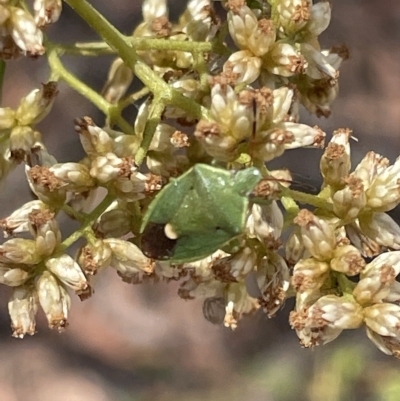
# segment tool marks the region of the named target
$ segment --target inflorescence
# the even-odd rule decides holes
[[[57,21],[61,13],[62,0],[34,0],[32,13],[24,0],[0,0],[0,56],[3,64],[18,57],[47,57],[51,71],[50,80],[24,97],[17,108],[0,107],[0,176],[3,181],[16,165],[24,163],[28,184],[36,197],[0,221],[6,240],[0,247],[0,282],[14,288],[8,306],[15,338],[36,332],[35,316],[40,306],[46,316],[50,328],[65,329],[71,306],[69,288],[83,300],[92,295],[91,277],[110,267],[127,283],[180,280],[179,296],[184,299],[204,298],[203,311],[205,319],[235,329],[242,317],[261,309],[272,318],[291,296],[297,300],[289,319],[303,346],[312,347],[333,341],[343,330],[365,327],[368,335],[381,351],[400,358],[400,284],[395,280],[400,271],[400,226],[386,213],[400,204],[400,158],[391,166],[388,160],[371,150],[353,170],[350,158],[351,129],[336,129],[326,147],[324,131],[300,122],[300,107],[320,117],[328,117],[338,92],[339,66],[349,56],[345,46],[322,50],[317,37],[330,25],[331,5],[328,1],[296,0],[191,0],[177,22],[169,21],[166,0],[143,0],[143,21],[129,37],[121,34],[85,0],[65,0],[99,35],[103,42],[59,45],[44,36],[42,28]],[[63,80],[97,106],[106,116],[102,128],[89,117],[76,117],[75,128],[87,157],[79,162],[60,163],[48,152],[35,125],[49,113],[58,93],[57,81]],[[303,147],[324,149],[319,166],[323,181],[317,196],[289,189],[292,178],[288,169],[268,170],[268,164],[286,151]],[[64,68],[60,59],[64,53],[87,57],[112,52],[116,57],[100,95]],[[81,223],[78,230],[65,239],[56,218],[64,213]],[[142,99],[135,122],[124,119],[123,109]],[[74,258],[68,252],[70,246],[84,237],[85,243]],[[128,93],[133,79],[142,82],[139,92]],[[253,177],[254,185],[246,181],[242,177]]]

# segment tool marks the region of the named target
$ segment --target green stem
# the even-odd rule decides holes
[[[343,294],[344,295],[350,295],[352,296],[353,291],[356,285],[356,283],[354,283],[347,278],[345,274],[337,272],[333,272],[334,275],[336,279]]]
[[[3,84],[6,67],[6,64],[4,60],[0,60],[0,105],[2,102],[2,96]]]
[[[150,106],[149,118],[146,123],[145,128],[143,134],[143,139],[135,157],[135,161],[138,166],[140,166],[144,160],[148,151],[156,129],[160,121],[165,106],[161,99],[155,98]]]
[[[178,51],[194,53],[204,53],[213,51],[215,46],[212,42],[192,42],[176,40],[171,40],[152,38],[128,37],[126,39],[135,50],[145,50]],[[105,42],[78,42],[71,45],[57,45],[57,49],[63,53],[73,55],[94,56],[102,54],[112,54],[116,52]]]
[[[85,234],[85,232],[89,229],[96,219],[100,217],[100,216],[110,205],[114,199],[113,195],[107,194],[100,204],[86,217],[85,221],[80,228],[80,229],[75,232],[63,241],[60,248],[61,250],[65,250]]]
[[[318,197],[319,196],[309,194],[294,190],[281,186],[282,196],[290,198],[297,202],[314,206],[314,207],[329,211],[332,211],[332,206],[325,200]]]
[[[52,71],[52,75],[51,79],[56,80],[60,78],[66,82],[71,87],[91,102],[108,117],[111,111],[115,106],[106,101],[103,97],[80,80],[63,66],[55,48],[52,47],[51,44],[47,44],[47,52],[49,64]],[[113,117],[113,121],[127,134],[134,135],[134,129],[121,115],[116,113]]]
[[[80,222],[84,222],[87,217],[87,215],[83,213],[77,211],[67,204],[65,204],[62,206],[62,210],[67,214],[71,216]]]
[[[128,38],[123,35],[112,25],[95,9],[85,0],[65,0],[65,2],[79,14],[100,36],[113,50],[115,50],[128,67],[130,67],[137,77],[157,96],[163,99],[165,104],[171,104],[182,109],[190,115],[198,119],[202,118],[203,115],[207,115],[207,110],[201,106],[195,101],[184,96],[178,91],[172,88],[148,66],[138,58]]]
[[[290,197],[283,196],[280,200],[287,213],[285,214],[284,225],[283,229],[285,229],[293,223],[293,220],[297,215],[300,209],[299,208],[295,201]]]
[[[150,91],[147,87],[143,87],[142,89],[136,92],[135,92],[124,98],[119,101],[117,107],[118,105],[119,110],[122,110],[134,103],[143,97],[148,95]]]

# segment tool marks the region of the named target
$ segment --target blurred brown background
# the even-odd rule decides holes
[[[133,286],[122,283],[111,270],[97,279],[95,296],[81,304],[77,299],[73,304],[69,329],[61,335],[48,330],[42,318],[38,324],[39,331],[34,337],[18,340],[11,338],[7,308],[9,289],[1,286],[0,298],[0,401],[277,401],[400,400],[400,363],[379,353],[362,331],[345,333],[335,342],[313,351],[301,349],[287,322],[290,305],[275,319],[269,320],[261,313],[243,320],[235,332],[212,325],[203,319],[200,302],[185,302],[176,297],[177,283]],[[351,127],[359,141],[353,143],[354,164],[371,149],[393,160],[400,154],[400,3],[396,0],[333,0],[333,21],[321,39],[323,47],[346,43],[352,55],[341,69],[341,90],[330,118],[320,120],[305,114],[304,119],[310,124],[317,124],[328,133],[340,127]],[[73,127],[73,118],[89,115],[101,126],[103,116],[81,97],[63,84],[51,115],[40,125],[50,152],[61,162],[78,160],[83,154]],[[3,94],[3,106],[15,106],[21,97],[47,79],[48,71],[45,60],[21,60],[8,64]],[[92,0],[92,4],[126,34],[139,22],[141,0]],[[64,57],[65,64],[95,89],[101,91],[112,56],[104,56],[99,59]],[[61,19],[47,34],[55,41],[96,40],[96,35],[66,6]],[[2,217],[29,199],[30,195],[23,177],[22,168],[18,168],[9,178],[1,193]],[[305,175],[310,182],[318,180],[319,151],[302,149],[279,163]],[[170,2],[173,18],[184,8],[185,0]]]

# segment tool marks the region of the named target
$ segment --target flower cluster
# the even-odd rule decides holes
[[[14,165],[24,162],[27,180],[37,199],[26,203],[0,222],[6,240],[0,247],[0,282],[14,288],[8,305],[14,336],[21,338],[36,331],[35,317],[40,305],[51,328],[66,328],[70,305],[69,288],[83,300],[92,295],[91,277],[111,267],[127,283],[181,280],[178,295],[184,299],[204,298],[203,314],[208,321],[235,329],[243,317],[262,309],[271,318],[284,306],[286,298],[296,297],[296,305],[289,322],[306,348],[334,340],[344,330],[365,326],[370,339],[385,353],[400,357],[400,284],[395,280],[400,271],[400,226],[386,213],[400,204],[400,159],[393,164],[372,151],[351,171],[350,149],[351,129],[335,130],[321,158],[322,190],[316,195],[290,190],[291,174],[287,169],[269,170],[267,164],[289,150],[302,147],[323,148],[326,135],[320,128],[300,123],[300,108],[327,118],[338,91],[339,66],[348,55],[345,47],[322,50],[317,37],[330,25],[331,7],[329,1],[295,0],[226,0],[217,4],[210,0],[191,0],[177,22],[170,21],[166,0],[143,0],[143,21],[129,37],[121,34],[84,0],[64,0],[100,34],[104,42],[62,46],[43,39],[42,27],[59,20],[62,0],[34,0],[32,15],[23,1],[0,1],[1,57],[4,61],[17,55],[40,56],[46,51],[53,79],[62,79],[94,103],[106,116],[104,125],[96,125],[90,117],[76,118],[75,127],[86,155],[81,161],[60,163],[49,154],[35,125],[49,113],[58,89],[53,80],[24,97],[16,109],[0,108],[0,177],[3,181]],[[66,70],[59,59],[63,53],[94,56],[104,51],[117,53],[100,95]],[[56,218],[63,213],[78,221],[81,227],[64,239]],[[123,109],[143,97],[135,122],[124,120]],[[73,258],[68,248],[80,238],[86,240]],[[142,81],[143,87],[139,92],[128,93],[133,79]],[[297,203],[309,205],[302,211]]]

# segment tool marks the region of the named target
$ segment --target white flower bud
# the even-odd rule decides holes
[[[361,230],[369,237],[373,239],[378,244],[392,249],[399,250],[400,248],[400,227],[388,214],[384,213],[371,213],[373,214],[365,215],[361,216],[359,220]]]
[[[292,141],[285,143],[285,149],[293,149],[301,147],[311,147],[320,148],[324,146],[324,142],[326,134],[320,129],[316,125],[315,127],[311,127],[307,125],[290,122],[282,122],[284,123],[277,124],[276,128],[290,132],[293,136]]]
[[[273,45],[271,50],[268,54],[266,60],[264,64],[268,71],[274,74],[279,75],[285,77],[290,77],[296,74],[303,74],[307,64],[304,58],[301,54],[299,50],[294,47],[290,44],[286,43],[278,43],[278,42]]]
[[[275,41],[276,35],[274,26],[271,20],[264,19],[258,20],[252,10],[247,6],[243,4],[241,7],[232,7],[228,14],[228,24],[230,34],[235,43],[240,49],[249,50],[256,56],[262,56],[267,53],[270,47]]]
[[[334,251],[334,255],[330,263],[331,269],[345,274],[349,276],[353,276],[358,274],[365,268],[366,262],[357,248],[351,245],[344,245],[337,247]]]
[[[145,22],[150,22],[155,19],[164,16],[168,16],[168,9],[166,0],[144,0],[142,4],[142,10],[143,18]]]
[[[46,268],[58,278],[62,282],[66,285],[73,289],[79,295],[84,298],[91,296],[91,290],[88,282],[80,267],[71,256],[65,254],[59,257],[50,258],[45,262]]]
[[[328,276],[329,272],[329,264],[318,260],[313,258],[308,258],[299,260],[294,267],[292,279],[292,284],[295,289],[300,293],[321,288]]]
[[[222,282],[235,282],[239,280],[243,280],[249,273],[255,269],[255,267],[257,256],[255,252],[250,247],[245,247],[238,252],[230,256],[216,260],[213,264],[212,267],[213,272],[216,279]]]
[[[279,239],[281,235],[283,227],[283,215],[276,201],[272,201],[269,205],[262,205],[254,204],[247,222],[247,230],[251,236],[255,236],[268,247],[276,248],[280,246],[280,242]]]
[[[253,82],[257,79],[260,73],[261,64],[261,60],[259,57],[255,57],[253,53],[247,50],[244,50],[235,52],[231,55],[224,65],[223,70],[226,73],[230,73],[239,74],[235,82],[236,84],[243,83],[251,84]]]
[[[102,94],[107,101],[113,104],[118,102],[126,92],[132,81],[134,76],[132,70],[126,66],[121,58],[118,58],[113,61],[109,71],[107,80],[105,85],[102,91]]]
[[[50,111],[56,97],[58,93],[57,84],[56,82],[51,81],[46,84],[42,84],[42,88],[33,90],[26,96],[22,99],[16,112],[15,116],[19,123],[19,125],[32,125],[36,124],[44,118]]]
[[[335,339],[341,333],[343,329],[353,329],[357,328],[362,324],[363,318],[363,312],[362,307],[355,302],[345,297],[338,297],[334,295],[328,295],[320,298],[312,305],[297,312],[291,312],[290,317],[290,323],[297,333],[303,346],[310,347],[327,343]]]
[[[2,264],[0,262],[0,283],[8,286],[15,287],[19,286],[23,284],[31,277],[31,273],[28,271],[29,266],[24,265]]]
[[[35,13],[35,21],[38,27],[42,27],[49,24],[54,23],[59,19],[62,9],[62,0],[35,0],[33,6]]]
[[[362,256],[371,258],[377,255],[381,252],[381,248],[378,243],[364,234],[360,227],[358,219],[352,223],[345,226],[346,232],[348,237],[353,245],[361,252]]]
[[[289,131],[276,127],[266,131],[262,131],[257,134],[257,142],[253,148],[253,152],[252,153],[254,157],[266,162],[270,161],[280,156],[284,153],[286,147],[294,141],[294,135]]]
[[[396,357],[396,358],[400,358],[400,342],[399,338],[383,336],[380,335],[374,331],[367,327],[366,330],[368,338],[374,343],[379,350],[387,355],[392,355]]]
[[[49,272],[45,271],[38,279],[35,284],[40,304],[46,316],[48,322],[49,328],[61,331],[68,326],[67,320],[71,302],[70,298],[66,290],[62,284],[58,282],[56,278]]]
[[[211,102],[210,115],[219,126],[224,135],[229,135],[239,142],[250,135],[252,131],[253,117],[253,110],[252,103],[244,100],[243,97],[236,95],[233,88],[228,85],[222,87],[219,83],[212,88],[211,95]]]
[[[113,153],[108,153],[103,156],[100,156],[93,160],[90,171],[90,175],[95,178],[102,183],[106,183],[118,177],[120,173],[122,164],[123,164],[123,159],[119,158]]]
[[[117,209],[109,210],[102,214],[98,221],[96,225],[96,231],[98,231],[106,238],[118,238],[123,236],[127,234],[131,231],[131,216],[127,210],[119,208],[115,208]]]
[[[46,208],[45,204],[39,200],[35,200],[26,203],[21,207],[15,210],[11,215],[4,219],[0,220],[0,227],[2,228],[4,237],[8,237],[9,235],[13,235],[18,233],[27,232],[30,230],[29,221],[28,217],[31,212],[35,210],[42,210]]]
[[[0,108],[0,131],[10,129],[14,127],[16,123],[15,112],[14,110],[8,107],[4,107],[6,108]]]
[[[352,131],[347,129],[342,129],[334,132],[334,135],[326,148],[320,163],[320,169],[324,178],[324,182],[328,185],[339,188],[343,188],[344,184],[343,179],[349,175],[351,165],[350,156],[350,146],[349,141]]]
[[[395,337],[399,339],[400,337],[400,306],[388,303],[378,303],[368,307],[364,308],[364,320],[366,325],[372,330],[382,336]]]
[[[104,240],[104,243],[110,245],[112,252],[111,266],[117,270],[120,276],[124,279],[128,279],[136,275],[141,271],[143,271],[148,274],[152,273],[154,269],[154,263],[151,259],[147,258],[137,246],[131,242],[112,238]]]
[[[362,180],[365,189],[368,189],[375,178],[377,174],[385,169],[389,166],[389,160],[374,152],[370,151],[365,156],[360,162],[355,169],[353,175]]]
[[[19,238],[15,238],[7,241],[0,245],[0,262],[5,263],[26,264],[33,265],[39,263],[42,257],[37,253],[36,244],[34,240],[25,239]]]
[[[285,255],[287,263],[292,266],[296,264],[301,258],[305,259],[306,257],[305,252],[306,254],[306,249],[302,241],[301,233],[299,227],[295,227],[289,237],[285,243]],[[311,255],[306,255],[309,256]]]
[[[314,215],[309,211],[303,208],[294,220],[294,223],[300,226],[301,234],[303,243],[312,256],[319,260],[328,260],[333,257],[333,252],[336,246],[336,242],[334,230],[327,221]]]
[[[43,146],[40,132],[34,130],[29,126],[17,126],[12,129],[10,136],[10,144],[11,158],[18,163],[26,160],[26,156],[30,154],[32,150],[39,146]]]
[[[280,33],[285,36],[290,36],[294,34],[306,26],[311,17],[311,10],[312,0],[285,0],[283,1],[278,1],[273,4],[273,10],[276,14]]]
[[[172,149],[171,139],[172,135],[176,132],[176,128],[172,126],[167,124],[162,123],[158,124],[150,145],[149,150],[160,152],[168,151]]]
[[[371,262],[366,265],[360,276],[360,280],[353,291],[353,295],[359,304],[376,303],[387,297],[390,292],[390,288],[396,277],[400,271],[400,251],[395,251],[393,252],[387,252],[380,255]]]
[[[61,180],[65,185],[65,189],[72,192],[85,192],[93,188],[95,183],[89,173],[89,168],[84,165],[85,164],[79,163],[68,162],[66,163],[58,163],[50,167],[49,171],[53,173],[57,179]]]
[[[366,192],[367,198],[367,205],[375,211],[384,212],[392,209],[400,203],[400,159],[399,157],[392,166],[382,169],[377,175]]]
[[[110,262],[111,262],[112,252],[111,248],[108,244],[101,240],[97,240],[96,242],[88,244],[80,249],[78,256],[78,263],[82,268],[83,272],[87,275],[95,275],[100,270],[104,269],[109,266]]]
[[[32,56],[38,56],[44,54],[43,39],[43,34],[37,26],[32,16],[27,12],[21,8],[13,7],[8,7],[11,12],[9,23],[10,25],[11,35],[17,46],[25,53],[27,53]]]
[[[280,87],[280,88],[273,90],[273,109],[272,122],[275,124],[280,123],[286,121],[287,117],[293,101],[294,93],[293,89],[289,89],[288,87]]]
[[[93,120],[89,117],[84,117],[81,119],[75,119],[75,129],[80,135],[80,139],[83,147],[87,155],[92,158],[96,157],[100,155],[104,155],[108,153],[113,151],[113,142],[109,134],[104,130],[94,124]]]
[[[58,223],[54,218],[54,214],[47,209],[41,210],[34,210],[28,215],[30,226],[30,233],[34,236],[36,243],[38,253],[43,256],[43,255],[48,256],[52,254],[56,248],[61,242],[61,234]]]
[[[335,193],[332,198],[333,202],[333,210],[336,215],[346,221],[351,221],[356,218],[359,212],[365,207],[366,203],[366,197],[364,187],[361,179],[353,175],[343,179],[346,185],[343,189],[336,192]]]
[[[8,304],[8,310],[10,315],[13,332],[13,337],[20,338],[22,339],[26,334],[31,335],[35,335],[36,323],[35,318],[38,308],[38,297],[36,292],[33,288],[23,287],[16,287],[14,290]]]
[[[66,190],[63,186],[63,183],[50,171],[48,167],[36,165],[32,167],[26,164],[25,169],[28,182],[31,189],[42,202],[55,209],[59,209],[64,205],[66,197]]]

